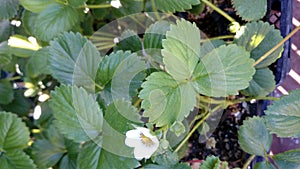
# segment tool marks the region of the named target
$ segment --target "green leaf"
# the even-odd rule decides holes
[[[0,21],[0,42],[8,40],[9,36],[10,36],[12,31],[12,27],[10,21],[8,20],[4,20]]]
[[[177,21],[175,25],[170,25],[170,31],[167,32],[166,38],[162,43],[164,49],[161,51],[163,56],[164,56],[163,61],[165,65],[167,72],[176,80],[180,82],[185,81],[191,77],[199,59],[200,53],[200,32],[195,23],[193,25],[189,22],[182,19]],[[161,2],[166,2],[165,0]]]
[[[198,169],[219,169],[221,165],[221,162],[218,157],[212,156],[210,156],[206,158],[205,161],[202,162],[200,168]]]
[[[0,19],[9,19],[15,16],[17,13],[19,6],[19,1],[17,0],[1,0],[0,13]]]
[[[143,99],[141,107],[145,110],[143,116],[145,117],[149,117],[149,121],[156,124],[158,127],[166,125],[170,125],[177,121],[183,121],[184,117],[188,116],[190,112],[196,104],[196,93],[193,87],[190,83],[184,84],[178,84],[172,77],[167,74],[163,72],[155,72],[147,77],[147,81],[142,84],[142,90],[139,95],[140,98]]]
[[[210,41],[206,41],[201,45],[200,52],[201,50],[201,54],[200,58],[204,57],[205,55],[209,53],[216,48],[220,47],[221,46],[226,44],[225,41],[221,40],[208,40]]]
[[[272,141],[272,135],[268,132],[264,119],[259,117],[253,117],[243,122],[243,124],[240,128],[238,132],[238,139],[241,147],[245,152],[256,155],[260,156],[264,156],[267,151],[269,151]]]
[[[28,128],[24,125],[26,124],[22,122],[20,118],[19,118],[15,115],[11,113],[4,112],[0,112],[0,122],[1,126],[0,131],[0,150],[4,150],[8,152],[17,149],[22,149],[27,147],[27,144],[30,138],[29,137],[30,132],[29,134]]]
[[[32,155],[35,162],[38,166],[40,168],[48,168],[53,166],[59,163],[60,169],[62,165],[64,169],[70,168],[74,168],[75,169],[74,163],[76,163],[76,160],[79,148],[79,144],[73,142],[64,138],[52,124],[47,130],[43,132],[45,138],[40,140],[36,140],[33,145],[32,148]],[[75,159],[72,159],[72,156],[75,156]]]
[[[272,26],[268,23],[267,23],[260,21],[258,22],[252,22],[248,23],[244,26],[241,27],[241,28],[236,34],[234,41],[237,45],[244,47],[246,47],[244,48],[252,54],[249,56],[255,60],[257,60],[276,45],[282,40],[282,38],[280,34],[280,31],[275,29],[273,25]],[[268,66],[274,62],[280,57],[283,50],[283,45],[282,45],[264,60],[255,66],[257,68],[264,68]],[[256,3],[255,8],[258,7]],[[251,3],[254,2],[256,1],[251,1]],[[253,13],[253,11],[250,12]]]
[[[170,12],[174,13],[175,11],[179,12],[183,12],[187,9],[191,9],[193,4],[194,5],[200,4],[200,1],[198,0],[179,0],[175,1],[171,0],[154,0],[156,7],[160,10],[164,12]]]
[[[61,133],[65,135],[67,138],[71,139],[76,142],[80,142],[85,141],[97,139],[101,136],[103,119],[102,110],[100,109],[98,104],[92,95],[87,93],[87,91],[82,88],[79,88],[75,86],[67,86],[63,85],[56,88],[54,92],[51,93],[51,107],[53,111],[55,119],[55,124]]]
[[[22,24],[26,32],[30,35],[35,35],[35,31],[36,21],[38,14],[36,13],[31,12],[27,10],[24,10],[22,14]]]
[[[88,0],[68,0],[68,2],[71,6],[75,7],[79,7],[84,5]]]
[[[6,41],[1,43],[0,44],[0,68],[10,63],[12,59],[11,52],[10,54],[10,49],[7,42]]]
[[[27,99],[24,95],[24,91],[22,90],[16,90],[14,93],[14,98],[10,103],[5,105],[1,105],[2,109],[5,111],[14,113],[18,115],[19,116],[25,116],[29,114],[30,113],[31,103],[28,98]]]
[[[172,125],[171,124],[170,131],[174,132],[177,137],[178,137],[184,133],[186,132],[186,131],[185,127],[183,123],[179,121],[175,121]]]
[[[31,58],[28,61],[26,65],[26,71],[31,78],[37,78],[39,75],[44,74],[49,74],[48,61],[49,52],[49,48],[48,47],[44,47],[35,52]]]
[[[268,68],[265,68],[261,69],[257,69],[254,75],[252,80],[250,82],[249,87],[241,91],[244,95],[249,96],[265,96],[270,93],[275,89],[276,85],[275,78],[272,71]]]
[[[239,47],[235,45],[230,45],[226,46],[222,46],[213,50],[205,56],[201,58],[200,62],[195,69],[192,81],[195,81],[194,85],[198,92],[205,95],[210,96],[218,97],[223,96],[234,95],[238,94],[239,90],[247,88],[252,77],[255,72],[255,70],[252,65],[254,61],[249,58],[249,53]]]
[[[48,101],[46,102],[42,102],[44,103],[40,104],[42,113],[39,119],[35,120],[34,123],[37,126],[41,129],[43,129],[47,128],[51,125],[54,118],[53,117],[53,113],[52,109],[51,109]]]
[[[113,8],[113,10],[112,10],[116,17],[121,17],[127,15],[138,13],[140,13],[143,9],[144,1],[142,0],[120,0],[120,2],[122,6],[119,8]]]
[[[176,152],[172,152],[169,150],[168,150],[164,153],[160,154],[156,156],[155,155],[154,161],[158,164],[163,166],[167,166],[171,168],[172,166],[176,165],[179,161],[178,157]]]
[[[101,85],[107,87],[103,90],[108,91],[114,101],[115,100],[122,99],[129,100],[132,98],[130,97],[136,94],[139,87],[140,89],[140,85],[144,78],[144,74],[142,73],[146,70],[146,66],[144,62],[134,53],[127,52],[119,51],[115,53],[111,53],[109,56],[105,56],[99,65],[99,66],[96,78],[96,82]]]
[[[265,162],[260,162],[255,164],[254,169],[275,169],[275,167],[273,166],[274,165],[268,162],[264,161]]]
[[[0,80],[0,104],[8,104],[12,101],[14,97],[14,93],[13,90],[12,85],[9,81],[5,80]]]
[[[53,4],[51,5],[50,5],[38,15],[36,22],[36,30],[35,32],[38,38],[44,41],[48,41],[52,39],[64,31],[66,31],[72,29],[75,24],[79,21],[80,13],[74,8],[73,7],[59,4]]]
[[[299,158],[300,160],[300,149],[295,149],[293,150],[285,151],[285,152],[274,155],[273,158],[280,169],[299,169],[300,163]]]
[[[125,30],[121,35],[120,39],[119,40],[120,42],[116,45],[115,50],[115,51],[120,50],[126,51],[127,50],[131,50],[129,51],[134,52],[141,51],[142,49],[142,44],[139,37],[138,36],[134,31],[130,30]]]
[[[283,96],[280,100],[276,101],[270,106],[267,107],[269,108],[265,111],[266,115],[265,117],[267,126],[270,131],[275,134],[279,137],[300,137],[300,133],[299,129],[300,125],[300,89],[290,92],[288,96]]]
[[[100,55],[98,51],[91,42],[78,33],[75,34],[71,32],[69,33],[65,33],[60,36],[53,41],[50,42],[50,53],[49,62],[50,70],[54,78],[58,79],[61,83],[68,84],[73,84],[84,87],[90,91],[93,91],[96,85],[94,79],[95,79],[99,63],[100,63]]]
[[[141,118],[137,109],[133,106],[132,106],[130,102],[123,100],[116,100],[108,106],[104,117],[106,121],[111,127],[120,132],[124,134],[129,130],[131,130],[133,127],[129,124],[140,124],[142,123]]]
[[[54,1],[56,0],[20,0],[20,3],[25,9],[35,13],[39,13],[41,12],[47,7],[51,4],[57,3]]]
[[[139,165],[138,161],[132,158],[129,158],[118,156],[107,151],[103,149],[99,146],[96,144],[92,142],[86,142],[83,146],[79,154],[78,159],[78,168],[81,169],[87,169],[85,168],[94,169],[130,169],[138,167]]]
[[[236,10],[238,15],[242,17],[243,20],[250,21],[255,21],[260,19],[264,17],[266,13],[267,9],[267,0],[232,0],[233,5]]]
[[[29,157],[29,156],[22,151],[18,150],[10,150],[12,151],[8,151],[1,155],[1,152],[0,155],[0,168],[5,169],[36,169],[36,167],[32,160]]]

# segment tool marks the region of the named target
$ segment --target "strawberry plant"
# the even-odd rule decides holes
[[[295,169],[299,167],[300,150],[296,149],[273,155],[269,153],[273,133],[280,137],[299,137],[300,107],[300,90],[292,91],[290,95],[277,98],[266,96],[276,88],[273,72],[269,68],[281,55],[284,43],[300,29],[299,26],[285,38],[281,37],[280,32],[268,23],[261,20],[266,14],[267,0],[232,0],[233,8],[242,21],[237,21],[209,0],[82,0],[2,0],[0,8],[0,126],[0,168],[7,169],[59,168],[128,169],[136,168],[155,169],[191,168],[190,164],[181,159],[190,138],[197,129],[205,137],[216,127],[224,109],[231,105],[252,100],[274,100],[273,104],[268,107],[263,117],[253,117],[244,121],[238,132],[239,144],[244,151],[251,155],[242,168],[246,169],[255,156],[262,156],[265,161],[257,163],[254,168],[276,168]],[[204,8],[216,11],[228,21],[229,36],[207,37],[195,24],[174,14],[185,11],[201,13]],[[227,168],[229,164],[215,156],[210,156],[200,164],[200,169]],[[210,147],[214,147],[214,140],[206,139],[211,143]],[[233,97],[242,94],[244,97]]]

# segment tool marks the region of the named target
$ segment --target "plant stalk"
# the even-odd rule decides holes
[[[254,66],[258,65],[261,62],[265,59],[276,50],[288,40],[297,32],[300,30],[300,26],[297,27],[282,40],[276,45],[262,56],[256,61],[255,62],[253,65]]]
[[[99,4],[97,5],[85,5],[78,7],[80,8],[84,8],[95,9],[108,8],[112,7],[111,4]]]
[[[222,10],[216,6],[212,3],[207,0],[202,0],[202,2],[206,4],[206,5],[210,7],[217,12],[223,16],[228,20],[231,22],[236,22],[235,19],[230,16]]]
[[[151,0],[152,7],[156,17],[158,21],[161,21],[161,19],[158,13],[158,11],[155,4],[154,0]]]
[[[256,157],[255,155],[251,155],[248,159],[244,165],[242,169],[247,169],[247,168],[250,164],[252,160]]]

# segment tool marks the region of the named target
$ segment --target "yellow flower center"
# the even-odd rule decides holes
[[[140,137],[143,144],[149,147],[150,146],[154,145],[155,144],[150,138],[146,136],[142,133],[140,133]]]

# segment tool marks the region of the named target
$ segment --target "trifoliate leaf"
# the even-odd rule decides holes
[[[129,52],[118,51],[118,52],[110,54],[110,55],[105,57],[101,62],[99,66],[96,78],[96,82],[102,86],[109,87],[108,89],[112,96],[111,96],[113,100],[123,99],[130,100],[132,95],[137,92],[137,90],[140,86],[142,81],[144,78],[143,71],[146,70],[146,66],[144,62],[134,53],[132,54]]]
[[[0,44],[0,68],[10,63],[12,59],[12,57],[10,51],[10,47],[9,47],[7,42],[6,41],[1,43]]]
[[[71,32],[72,33],[65,33],[60,36],[53,41],[50,42],[50,51],[49,64],[50,70],[54,78],[58,79],[61,83],[68,84],[73,84],[84,87],[90,91],[93,91],[96,85],[95,80],[96,75],[99,63],[100,63],[100,55],[98,51],[91,42],[78,33],[75,34]]]
[[[81,169],[87,169],[85,168],[94,169],[121,169],[119,168],[126,169],[130,169],[138,167],[140,165],[136,159],[119,156],[111,153],[102,148],[98,145],[93,142],[86,142],[83,146],[79,154],[78,159],[78,168]]]
[[[49,49],[48,47],[44,47],[35,52],[31,58],[28,61],[26,65],[26,71],[28,75],[32,78],[36,78],[40,75],[43,74],[47,74],[51,73],[48,71],[50,71],[48,67],[48,63]]]
[[[255,70],[252,65],[254,61],[249,58],[249,53],[241,48],[235,45],[229,45],[227,46],[222,46],[213,50],[205,56],[201,58],[200,62],[195,69],[194,74],[191,81],[195,81],[194,85],[198,92],[205,95],[210,96],[218,97],[222,96],[235,95],[237,94],[239,90],[247,88],[252,77],[255,72]]]
[[[286,151],[285,152],[274,155],[273,158],[276,163],[280,169],[299,169],[300,163],[299,158],[300,160],[300,149],[296,149],[292,150]]]
[[[198,169],[219,169],[221,165],[221,162],[218,157],[212,156],[210,156],[206,158],[205,161],[202,162],[200,168]]]
[[[9,81],[5,80],[0,80],[0,104],[8,104],[12,101],[14,97],[14,93],[13,90],[12,85]]]
[[[15,16],[13,15],[16,15],[19,7],[19,1],[17,0],[1,0],[0,11],[0,19],[9,19]]]
[[[139,95],[140,98],[143,99],[142,103],[142,107],[145,111],[143,115],[145,117],[149,117],[150,123],[155,123],[158,127],[166,125],[170,125],[177,121],[183,121],[184,117],[188,116],[190,112],[193,108],[196,103],[196,93],[193,87],[190,83],[183,84],[179,84],[169,75],[163,72],[153,72],[148,78],[147,76],[147,81],[142,84],[142,90]]]
[[[265,111],[266,115],[265,117],[267,126],[270,131],[275,134],[279,137],[300,137],[300,130],[299,132],[300,125],[299,120],[300,122],[300,89],[298,89],[298,90],[290,92],[291,93],[287,96],[283,96],[280,100],[276,101],[270,106],[267,107],[269,108]]]
[[[36,22],[36,30],[35,32],[38,38],[44,41],[48,41],[52,39],[64,31],[68,31],[69,30],[79,21],[79,17],[80,13],[74,8],[70,6],[58,4],[54,4],[47,6],[38,16]]]
[[[270,147],[272,143],[272,135],[268,132],[264,119],[259,117],[253,117],[243,122],[243,124],[240,128],[238,132],[238,139],[241,147],[245,152],[256,155],[260,156],[264,156],[267,151],[269,151]]]
[[[254,75],[252,80],[250,82],[249,87],[241,91],[244,95],[249,96],[265,96],[270,93],[274,90],[276,86],[275,82],[275,78],[272,71],[268,68],[264,68],[262,69],[257,69]]]
[[[11,113],[5,112],[0,112],[0,122],[1,126],[0,131],[0,153],[2,149],[3,150],[7,151],[5,152],[10,152],[13,154],[12,150],[21,149],[26,148],[29,140],[29,134],[30,134],[27,127],[26,127],[25,123],[22,122],[20,118],[19,118],[15,115]]]
[[[160,10],[164,12],[170,12],[174,13],[175,11],[180,12],[184,12],[186,8],[187,9],[191,9],[192,7],[192,5],[196,5],[200,3],[200,1],[198,0],[175,0],[177,1],[169,0],[154,0],[156,7]]]
[[[3,169],[36,169],[36,167],[35,165],[28,155],[24,152],[20,150],[10,150],[12,151],[8,151],[3,154],[2,155],[0,151],[0,168]]]
[[[250,57],[254,59],[255,60],[257,60],[282,40],[282,38],[280,34],[280,31],[275,29],[274,26],[269,25],[269,23],[265,23],[265,22],[260,21],[258,22],[251,22],[246,24],[246,25],[241,27],[241,28],[237,33],[234,40],[236,44],[240,46],[245,47],[245,49],[251,53]],[[264,68],[268,66],[274,62],[280,57],[283,50],[283,45],[282,45],[264,60],[255,66],[257,68]],[[256,3],[255,7],[255,9],[257,5]],[[252,1],[250,2],[254,2],[256,1]],[[248,8],[246,9],[250,11]],[[253,13],[253,11],[250,12]],[[246,1],[249,2],[251,1]]]
[[[119,43],[116,45],[115,50],[121,50],[125,51],[128,50],[132,52],[142,51],[142,44],[139,37],[138,36],[134,31],[130,30],[125,30],[122,34],[119,40]]]
[[[88,141],[89,140],[99,139],[101,136],[103,119],[102,110],[100,109],[98,104],[92,95],[82,88],[67,86],[63,85],[56,88],[54,92],[51,93],[51,106],[55,119],[55,124],[59,131],[63,134],[68,138],[76,142]]]
[[[24,96],[24,91],[22,90],[18,90],[14,92],[14,98],[10,103],[5,105],[1,105],[1,108],[5,111],[14,113],[21,117],[21,116],[25,116],[29,114],[30,112],[31,104],[32,104],[29,100],[29,99]]]
[[[196,25],[184,20],[178,20],[175,25],[170,25],[170,31],[167,32],[165,41],[164,39],[162,44],[164,49],[161,51],[164,58],[163,59],[167,72],[176,80],[180,82],[185,81],[191,77],[198,62],[200,55],[200,32]],[[166,2],[165,0],[160,2]]]
[[[260,19],[265,16],[267,9],[267,0],[232,0],[233,5],[236,10],[238,15],[242,17],[243,20],[250,21],[255,21]]]
[[[41,12],[47,7],[51,4],[53,4],[57,2],[54,0],[20,0],[20,3],[25,9],[35,13],[39,13]]]

